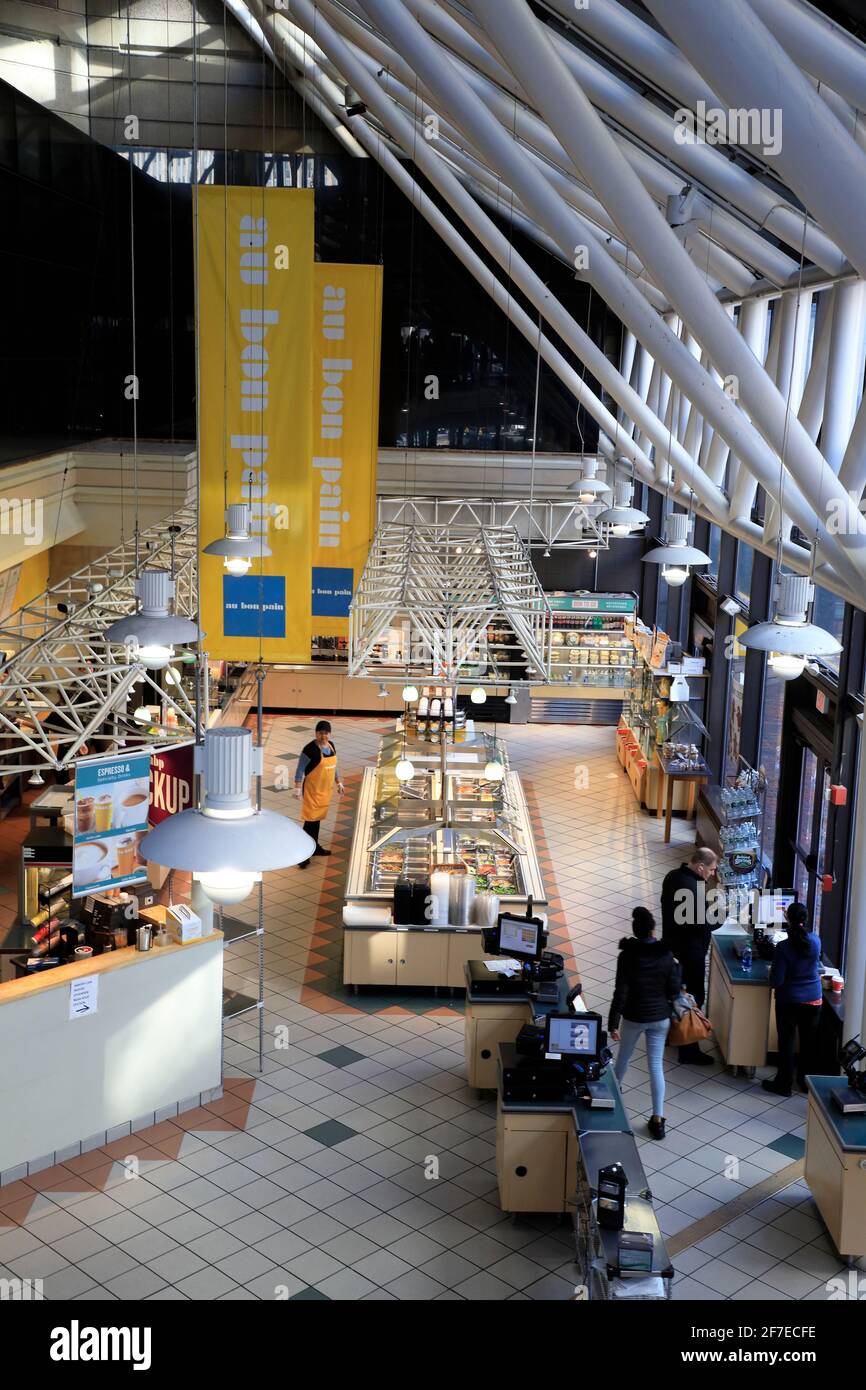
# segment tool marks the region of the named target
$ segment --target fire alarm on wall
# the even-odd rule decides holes
[[[835,881],[832,874],[824,874],[821,879],[821,887],[822,893],[829,893],[833,891]]]
[[[834,784],[830,788],[830,804],[837,806],[846,806],[848,797],[848,789],[844,785]]]

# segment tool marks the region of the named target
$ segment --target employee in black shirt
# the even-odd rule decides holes
[[[703,1007],[705,996],[706,958],[711,938],[712,928],[708,921],[706,884],[715,876],[718,860],[716,854],[708,848],[694,849],[689,860],[667,874],[663,882],[661,897],[662,921],[662,940],[681,964],[684,989],[693,996],[699,1008]],[[712,1059],[701,1051],[698,1043],[679,1048],[679,1062],[695,1065],[712,1066]]]
[[[327,720],[321,720],[316,724],[314,740],[307,744],[300,754],[295,775],[296,794],[302,799],[303,828],[316,842],[315,856],[329,856],[331,852],[318,844],[321,821],[327,813],[335,785],[340,796],[344,791],[344,785],[337,772],[337,758],[335,746],[330,738],[331,726]],[[300,863],[298,867],[304,869],[311,863],[309,859]]]

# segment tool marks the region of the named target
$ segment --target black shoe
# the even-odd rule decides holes
[[[762,1081],[761,1085],[764,1090],[770,1093],[786,1098],[790,1098],[792,1094],[791,1090],[779,1085],[776,1078],[769,1078]]]
[[[656,1118],[652,1116],[648,1122],[648,1130],[653,1139],[662,1141],[665,1137],[665,1127],[666,1123],[663,1117]]]
[[[314,856],[329,856],[331,853],[331,851],[322,847],[318,845],[314,851]]]
[[[301,869],[306,869],[310,863],[310,859],[305,860],[307,861],[302,861],[296,866]]]
[[[703,1052],[698,1048],[693,1051],[689,1048],[680,1049],[679,1064],[703,1066],[705,1067],[714,1065],[711,1057]]]

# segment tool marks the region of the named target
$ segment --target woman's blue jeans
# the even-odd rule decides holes
[[[623,1018],[620,1024],[620,1040],[615,1067],[615,1074],[619,1083],[623,1081],[639,1038],[645,1035],[647,1057],[650,1075],[653,1115],[664,1117],[665,1083],[663,1059],[665,1045],[670,1026],[670,1018],[649,1022],[636,1022]]]

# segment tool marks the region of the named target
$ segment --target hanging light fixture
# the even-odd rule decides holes
[[[395,767],[395,776],[399,782],[404,783],[411,781],[415,774],[415,770],[414,765],[411,760],[404,756],[397,763]]]
[[[597,520],[611,527],[615,537],[625,537],[643,529],[650,519],[648,515],[639,509],[632,507],[633,485],[630,479],[618,479],[614,486],[614,501],[612,506],[607,508],[600,513]]]
[[[471,702],[476,705],[485,704],[487,697],[484,687],[477,686],[471,690],[470,697]]]
[[[261,775],[263,749],[253,747],[251,730],[231,727],[206,730],[203,747],[195,749],[203,782],[202,809],[190,809],[168,817],[141,841],[141,857],[172,869],[190,871],[208,898],[216,904],[229,905],[244,901],[264,871],[291,867],[311,857],[316,844],[297,823],[278,813],[254,808],[250,794],[251,776]]]
[[[517,702],[517,698],[511,689],[509,689],[509,693],[505,698],[505,703],[511,705],[515,705]]]
[[[670,702],[681,703],[690,701],[691,696],[688,682],[685,676],[681,674],[677,674],[672,678],[669,696]]]
[[[27,781],[27,786],[40,786],[44,785],[44,779],[41,775],[38,769],[34,769]]]
[[[263,540],[250,535],[251,509],[248,503],[230,504],[225,510],[226,536],[205,546],[203,553],[223,557],[225,570],[232,576],[244,576],[249,570],[253,560],[258,556],[269,557],[272,553]]]
[[[419,692],[416,686],[410,684],[403,687],[402,694],[402,698],[405,703],[413,703],[418,701],[419,697]]]
[[[153,716],[150,707],[142,704],[133,711],[133,720],[142,726],[150,724],[153,720]]]
[[[662,577],[671,587],[681,587],[690,577],[691,567],[711,563],[711,557],[688,543],[692,517],[684,511],[668,514],[665,525],[665,539],[661,545],[650,550],[643,558],[644,563],[660,564]]]
[[[808,621],[807,613],[814,596],[814,585],[808,576],[787,573],[778,576],[774,597],[773,620],[750,627],[738,640],[739,644],[747,649],[769,653],[769,666],[773,673],[785,680],[793,680],[804,672],[809,658],[837,655],[842,651],[842,645],[826,630]]]
[[[591,504],[598,501],[602,497],[609,495],[611,490],[610,485],[597,477],[597,459],[586,459],[583,464],[581,471],[576,479],[569,485],[568,492],[577,492],[579,501],[585,504]]]
[[[504,767],[502,762],[498,758],[494,757],[485,762],[484,777],[486,781],[493,782],[499,782],[503,780],[504,776]]]
[[[198,627],[191,619],[169,613],[169,605],[174,596],[175,583],[168,571],[144,569],[135,582],[135,593],[142,603],[139,612],[110,624],[104,635],[107,641],[128,646],[133,660],[153,670],[164,669],[174,656],[174,643],[195,642],[198,637]]]

